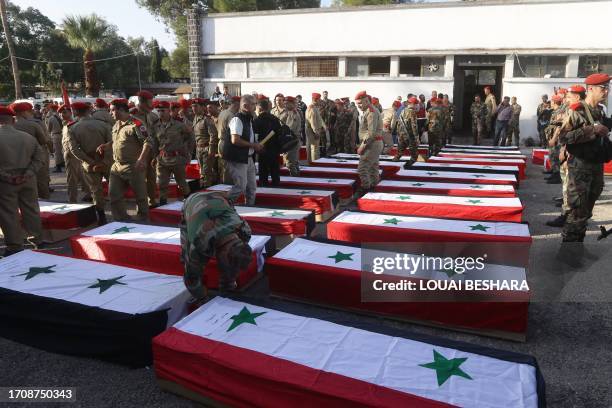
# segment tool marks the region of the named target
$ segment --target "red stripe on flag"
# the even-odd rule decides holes
[[[249,407],[284,408],[293,406],[318,407],[342,407],[353,408],[358,406],[440,408],[453,406],[448,404],[405,393],[367,382],[313,368],[258,352],[245,349],[184,332],[175,328],[170,328],[153,339],[153,350],[155,371],[158,378],[176,383],[196,392],[234,407]]]
[[[424,181],[437,182],[460,183],[485,184],[510,185],[517,187],[519,183],[515,180],[499,180],[486,177],[471,177],[467,174],[464,175],[459,172],[455,172],[463,177],[456,178],[446,177],[442,176],[416,175],[392,174],[386,178],[390,180],[409,181]]]
[[[458,189],[446,188],[442,189],[438,188],[432,188],[412,186],[404,186],[378,185],[374,188],[376,192],[398,193],[402,192],[439,195],[458,196],[483,197],[515,197],[516,195],[514,191],[483,190],[484,189]]]
[[[417,203],[380,200],[373,200],[361,198],[357,201],[359,209],[363,211],[416,216],[447,218],[469,220],[483,220],[496,221],[521,222],[522,218],[523,206],[519,207],[483,206],[451,204],[442,203],[438,204],[434,203]]]
[[[526,166],[524,162],[520,163],[503,163],[492,161],[495,159],[467,159],[459,161],[455,161],[451,158],[443,157],[435,157],[435,156],[428,159],[428,162],[434,163],[447,164],[458,164],[492,166],[514,166],[518,167],[519,171],[519,176],[521,180],[526,178],[526,172],[525,168]]]
[[[333,211],[331,196],[302,195],[298,196],[288,195],[268,194],[260,192],[256,192],[256,205],[261,206],[270,206],[284,208],[298,208],[308,210],[314,210],[317,215],[324,214],[322,213]]]

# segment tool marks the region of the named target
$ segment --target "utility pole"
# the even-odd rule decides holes
[[[12,70],[14,78],[15,94],[15,98],[18,99],[24,98],[23,97],[20,78],[18,66],[14,48],[14,45],[11,33],[9,29],[8,19],[6,11],[6,4],[5,0],[0,0],[0,14],[4,31],[5,37],[7,42],[9,54],[11,60]]]

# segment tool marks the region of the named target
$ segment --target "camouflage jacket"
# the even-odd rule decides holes
[[[486,117],[487,113],[487,109],[485,105],[482,103],[477,102],[473,102],[470,108],[470,114],[472,118],[473,122],[475,120],[482,120]]]
[[[431,107],[427,113],[427,130],[435,132],[440,132],[444,130],[444,122],[445,120],[444,113],[440,107]]]
[[[337,113],[336,121],[334,128],[337,135],[343,135],[347,134],[350,130],[354,122],[354,118],[353,113],[349,110],[344,110]]]
[[[228,201],[224,194],[220,192],[198,192],[191,195],[184,203],[182,213],[182,219],[180,225],[181,253],[181,261],[185,265],[184,280],[187,288],[196,299],[204,298],[205,294],[201,280],[204,268],[209,260],[216,255],[216,247],[232,234],[236,234],[243,242],[248,243],[251,236],[251,230],[249,226],[237,213]]]
[[[418,133],[417,115],[415,110],[410,105],[403,109],[400,115],[402,119],[397,121],[399,122],[398,127],[398,132],[403,135],[407,135],[406,131],[411,132],[411,136],[416,137]],[[404,123],[407,128],[407,131],[404,127]]]
[[[512,104],[511,106],[513,111],[512,114],[509,124],[511,126],[518,126],[521,112],[522,108],[519,104]]]
[[[562,124],[565,119],[567,113],[567,109],[566,105],[561,105],[559,108],[555,109],[551,115],[551,119],[549,125],[545,130],[545,136],[549,141],[553,138],[554,134],[560,130]]]

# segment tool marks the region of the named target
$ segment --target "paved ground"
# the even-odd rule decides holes
[[[577,272],[562,267],[553,260],[559,246],[559,230],[544,226],[544,222],[557,215],[558,210],[552,202],[552,197],[559,195],[559,185],[546,185],[542,180],[541,167],[529,164],[528,179],[521,184],[519,192],[526,209],[526,217],[535,240],[532,250],[529,280],[534,299],[530,307],[528,339],[524,344],[410,324],[311,307],[321,317],[338,317],[348,321],[369,321],[410,330],[533,355],[537,358],[546,382],[547,399],[549,407],[612,407],[612,259],[612,237],[597,243],[598,225],[612,226],[612,178],[608,178],[606,188],[596,207],[587,238],[587,247],[594,258]],[[77,386],[78,402],[69,406],[100,407],[189,407],[195,404],[181,398],[162,392],[157,388],[153,370],[148,368],[134,370],[94,360],[57,355],[0,339],[0,386]],[[265,298],[269,294],[265,278],[245,294],[257,298]],[[53,176],[59,187],[52,197],[56,201],[64,201],[66,197],[62,177]],[[54,247],[61,253],[69,253],[65,242]],[[323,228],[319,227],[316,232],[320,234]]]

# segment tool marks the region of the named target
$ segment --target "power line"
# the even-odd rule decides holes
[[[49,61],[32,59],[21,57],[14,57],[17,59],[32,62],[52,64],[82,64],[86,61]],[[92,60],[89,62],[99,62],[118,59],[130,56],[135,56],[140,52],[134,52],[130,53],[112,57]],[[142,51],[147,51],[159,48],[159,46],[155,47],[150,47]],[[4,59],[0,59],[0,63],[1,62],[10,57],[5,57]]]

